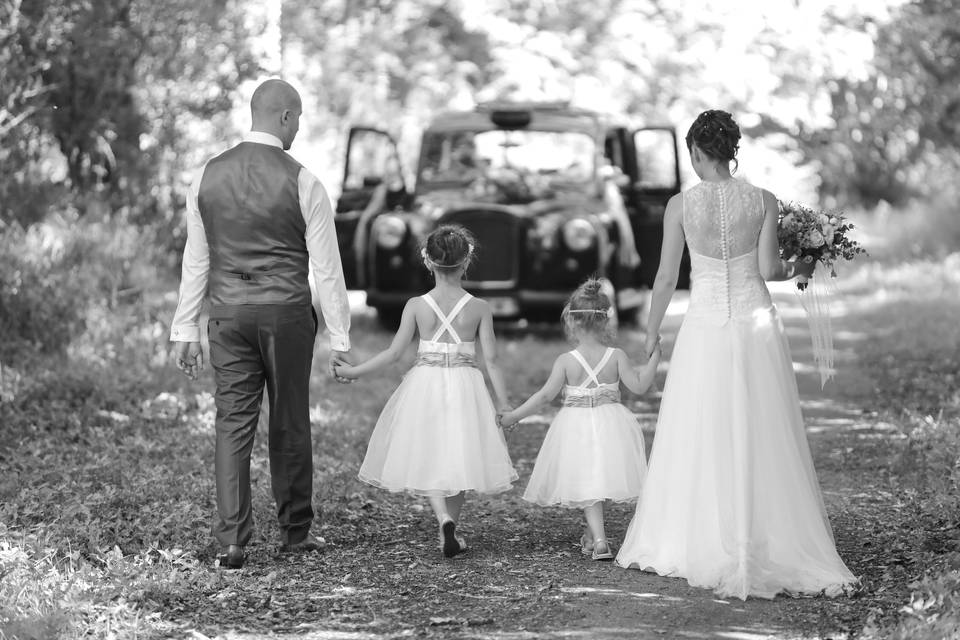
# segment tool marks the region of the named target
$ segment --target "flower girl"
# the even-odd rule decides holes
[[[644,366],[634,370],[623,350],[607,346],[613,338],[610,324],[611,302],[601,290],[601,282],[593,279],[581,285],[572,295],[562,315],[565,331],[577,348],[558,357],[544,386],[519,407],[502,415],[500,421],[506,427],[535,412],[538,406],[553,399],[563,388],[564,404],[550,426],[539,453],[523,498],[543,506],[555,505],[583,509],[588,527],[580,541],[582,552],[597,560],[612,560],[613,552],[604,530],[604,501],[633,502],[639,497],[646,470],[643,433],[634,416],[620,401],[620,383],[636,394],[645,393],[653,382],[660,356],[659,349],[655,350]]]
[[[476,361],[475,340],[479,338],[483,359],[499,405],[507,407],[505,386],[496,359],[496,344],[490,305],[464,291],[460,281],[477,251],[473,238],[461,227],[449,225],[437,228],[427,238],[421,253],[425,265],[435,277],[435,287],[425,295],[410,299],[403,310],[399,328],[389,348],[356,366],[336,365],[336,374],[345,378],[355,378],[374,372],[399,359],[416,332],[421,337],[416,361],[385,406],[372,433],[359,474],[361,481],[395,492],[403,491],[428,497],[439,524],[440,546],[443,555],[450,558],[466,550],[467,544],[456,531],[467,490],[489,493],[505,492],[518,477],[512,465],[503,435],[496,423],[497,414]]]

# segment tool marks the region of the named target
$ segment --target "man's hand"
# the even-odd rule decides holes
[[[190,380],[197,380],[200,372],[203,370],[203,356],[201,346],[199,342],[191,342],[175,341],[174,351],[177,366]]]
[[[352,357],[348,351],[331,350],[328,370],[331,376],[336,380],[341,383],[347,384],[352,382],[352,379],[342,377],[337,375],[335,368],[337,364],[351,365],[355,364]]]

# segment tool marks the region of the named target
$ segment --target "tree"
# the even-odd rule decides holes
[[[44,59],[34,54],[48,33],[56,28],[56,18],[50,18],[32,23],[21,14],[21,0],[0,0],[0,223],[13,220],[25,226],[42,217],[50,190],[48,177],[33,169],[50,143],[36,123],[38,116],[45,107],[50,89],[43,81]]]
[[[0,33],[0,60],[17,59],[0,82],[14,88],[14,100],[0,118],[0,136],[6,133],[22,141],[34,135],[45,140],[55,140],[66,166],[65,180],[83,211],[83,204],[108,199],[107,210],[150,219],[159,214],[172,217],[180,182],[178,170],[184,155],[202,144],[233,106],[233,93],[241,82],[259,70],[250,52],[244,5],[223,0],[203,3],[179,0],[156,3],[149,0],[36,0],[22,5],[19,0],[4,0],[8,27]]]
[[[871,206],[882,200],[899,205],[913,197],[930,195],[952,181],[960,161],[960,5],[950,0],[915,0],[900,7],[892,20],[883,24],[862,20],[860,27],[875,32],[875,54],[870,72],[865,79],[836,78],[830,82],[832,125],[828,128],[808,129],[805,138],[805,156],[823,166],[823,194],[830,199],[861,203]]]

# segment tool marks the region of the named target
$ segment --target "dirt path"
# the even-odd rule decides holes
[[[316,413],[324,440],[315,445],[329,456],[319,461],[322,514],[320,532],[331,545],[326,553],[297,560],[276,554],[268,527],[259,526],[248,566],[237,574],[214,572],[210,588],[183,605],[177,626],[197,635],[186,637],[346,639],[412,637],[516,639],[527,638],[850,638],[863,628],[871,603],[870,597],[727,601],[685,582],[592,561],[579,553],[580,514],[571,510],[534,508],[520,498],[553,410],[539,423],[512,432],[507,438],[521,481],[507,494],[492,498],[470,498],[461,524],[472,550],[453,560],[443,560],[435,548],[435,525],[426,505],[406,496],[386,494],[356,482],[356,468],[376,412],[395,383],[395,376],[351,386],[334,399],[326,387]],[[788,286],[774,291],[791,340],[811,445],[840,552],[856,575],[870,572],[871,547],[864,533],[884,526],[874,470],[883,456],[862,448],[885,430],[875,417],[860,410],[870,396],[855,368],[854,348],[864,337],[856,313],[836,317],[838,375],[823,392],[813,370],[805,319]],[[559,337],[503,333],[501,340],[514,358],[507,373],[518,395],[535,388],[549,368],[553,353],[564,348]],[[648,448],[653,441],[658,397],[632,404],[646,432]],[[261,468],[254,499],[259,524],[272,520],[267,477]],[[621,505],[608,512],[608,533],[615,542],[621,540],[634,509]],[[390,336],[373,330],[374,323],[364,316],[355,323],[367,353],[386,343]],[[664,325],[665,352],[668,356],[686,304],[679,296]],[[627,349],[640,349],[641,334],[629,330],[620,334]],[[881,514],[868,522],[864,510]]]

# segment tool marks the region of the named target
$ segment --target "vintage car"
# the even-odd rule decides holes
[[[468,228],[479,241],[478,259],[465,275],[464,288],[489,302],[497,318],[557,319],[568,296],[588,276],[598,276],[609,282],[621,320],[634,318],[643,301],[642,290],[651,285],[659,261],[662,219],[667,200],[680,189],[677,140],[672,126],[632,128],[603,114],[554,103],[500,103],[437,115],[423,132],[414,189],[405,184],[397,148],[389,133],[372,127],[355,127],[350,131],[343,186],[335,220],[348,288],[363,290],[385,324],[394,326],[407,299],[427,291],[433,285],[418,253],[423,239],[437,224],[454,223]],[[685,263],[681,286],[685,286],[688,267]]]

